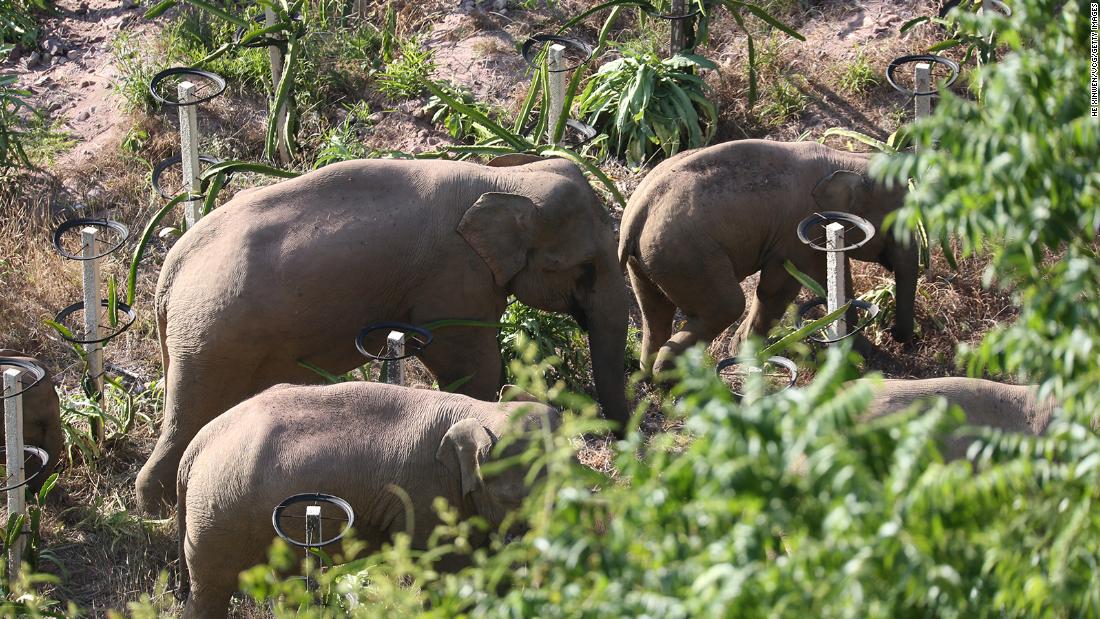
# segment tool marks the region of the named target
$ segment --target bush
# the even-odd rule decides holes
[[[577,103],[580,112],[593,127],[609,136],[608,148],[616,155],[624,156],[631,165],[642,165],[659,152],[668,157],[682,150],[705,146],[709,143],[717,127],[717,109],[707,98],[705,81],[691,72],[696,69],[716,69],[712,62],[700,56],[681,54],[664,60],[652,53],[630,54],[601,66],[588,82]]]

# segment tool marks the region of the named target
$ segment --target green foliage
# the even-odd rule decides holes
[[[491,139],[494,134],[477,123],[467,115],[457,112],[436,95],[432,95],[423,108],[424,112],[431,115],[431,122],[446,129],[449,135],[457,139],[475,141]],[[464,104],[476,108],[487,117],[494,113],[488,107],[478,102],[468,88],[452,87],[450,91],[451,96],[459,100]]]
[[[317,169],[333,163],[366,157],[367,153],[365,146],[361,142],[357,125],[365,124],[369,115],[369,109],[364,101],[348,108],[345,119],[326,132],[322,137],[314,159],[313,169]]]
[[[988,431],[974,462],[942,463],[935,442],[959,426],[963,415],[940,402],[870,422],[858,421],[872,396],[874,381],[844,384],[856,374],[845,351],[832,348],[811,385],[763,396],[763,377],[755,375],[739,401],[706,364],[700,346],[681,358],[682,377],[664,411],[684,423],[682,431],[657,434],[647,442],[636,432],[611,449],[617,473],[614,480],[576,463],[570,438],[595,427],[592,408],[541,382],[541,367],[520,377],[523,388],[582,414],[567,417],[562,433],[533,442],[522,462],[546,473],[519,519],[526,533],[505,544],[503,530],[494,534],[489,548],[469,552],[469,524],[446,519],[432,551],[411,551],[403,534],[379,553],[328,571],[319,578],[328,606],[295,583],[274,579],[265,567],[246,573],[244,587],[262,600],[281,595],[292,603],[277,608],[276,616],[429,616],[528,617],[558,616],[765,617],[1034,617],[1041,608],[1051,616],[1091,616],[1099,610],[1100,590],[1091,567],[1100,545],[1094,506],[1096,488],[1082,480],[1100,459],[1100,440],[1080,428],[1060,427],[1048,438],[1019,438]],[[474,566],[453,575],[434,571],[432,560],[446,550],[469,554]],[[291,567],[298,559],[277,545],[273,558]]]
[[[766,125],[774,127],[780,126],[791,120],[798,119],[805,111],[808,104],[807,98],[791,79],[784,77],[773,82],[768,86],[768,90],[764,100],[760,104],[758,112],[762,122]]]
[[[30,92],[15,87],[17,76],[13,74],[0,74],[0,171],[6,168],[30,165],[30,161],[24,145],[27,138],[27,132],[18,128],[25,124],[25,117],[36,113],[33,107],[26,103],[22,98],[30,96]],[[7,45],[0,45],[0,62],[6,58],[12,47]]]
[[[839,76],[839,81],[841,89],[846,92],[855,95],[865,94],[880,83],[880,78],[868,60],[865,54],[861,51],[857,55],[855,59],[844,67]]]
[[[560,381],[571,391],[582,391],[590,381],[591,371],[587,338],[573,318],[563,314],[551,313],[528,307],[517,300],[507,307],[501,322],[509,325],[509,329],[502,329],[500,337],[501,354],[504,361],[506,382],[515,383],[521,380],[524,365],[528,365],[532,362],[546,362],[545,382],[552,385]],[[524,358],[524,351],[530,351],[528,358]]]
[[[7,44],[18,44],[26,48],[35,48],[40,31],[35,18],[35,12],[47,12],[52,8],[48,0],[0,0],[0,49]]]
[[[1078,421],[1086,422],[1100,407],[1100,360],[1092,352],[1100,347],[1100,265],[1094,235],[1100,220],[1100,121],[1090,116],[1088,92],[1088,16],[1081,13],[1085,4],[1030,0],[1013,3],[1014,15],[1008,19],[998,15],[966,16],[984,30],[995,26],[1009,53],[1003,60],[978,70],[985,89],[981,103],[951,94],[942,95],[933,115],[914,124],[910,132],[920,151],[878,160],[871,173],[896,183],[915,178],[915,186],[898,218],[910,227],[923,220],[931,239],[956,239],[963,256],[989,252],[991,259],[984,276],[985,283],[1013,289],[1021,311],[1018,321],[996,328],[979,346],[960,350],[971,372],[1004,372],[1042,383],[1042,395],[1054,394]]]
[[[696,69],[716,69],[712,62],[700,56],[680,54],[664,60],[652,54],[626,56],[602,65],[586,85],[577,102],[580,114],[593,126],[610,137],[608,147],[613,154],[625,156],[630,165],[642,165],[659,152],[669,157],[680,151],[707,145],[714,134],[717,124],[717,108],[706,96],[706,83],[692,72]]]
[[[422,47],[418,38],[413,37],[402,42],[400,46],[400,54],[388,63],[378,76],[378,87],[380,92],[393,99],[416,98],[424,92],[423,83],[428,80],[435,67],[432,50]]]
[[[92,431],[93,420],[105,427],[105,436],[108,441],[116,440],[128,435],[138,421],[150,425],[163,399],[163,388],[159,382],[153,382],[146,388],[136,392],[126,387],[119,379],[108,375],[105,380],[102,404],[84,390],[64,394],[61,400],[61,422],[67,456],[72,461],[78,452],[85,461],[92,461],[102,455],[102,449]]]
[[[120,31],[111,43],[111,47],[115,65],[121,77],[114,81],[114,88],[117,94],[122,97],[130,111],[148,111],[154,109],[156,102],[149,91],[149,84],[159,67],[147,59],[143,49],[133,35],[125,31]]]

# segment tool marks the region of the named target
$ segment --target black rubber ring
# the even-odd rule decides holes
[[[806,338],[820,344],[830,344],[838,342],[857,334],[873,322],[879,311],[877,304],[853,298],[850,303],[853,308],[865,310],[868,314],[867,318],[859,323],[845,335],[837,338],[831,338],[815,335]],[[827,304],[827,299],[815,298],[800,305],[797,312],[797,316],[795,325],[798,330],[805,323],[804,314],[814,307]]]
[[[945,66],[950,70],[951,74],[944,83],[944,88],[949,88],[957,79],[960,71],[958,63],[946,57],[930,54],[913,54],[899,57],[893,60],[887,67],[886,75],[888,83],[897,91],[908,96],[920,96],[937,95],[940,91],[935,88],[926,92],[918,92],[901,86],[895,79],[895,72],[900,65],[918,62],[928,62]]]
[[[170,167],[182,163],[182,157],[179,153],[157,163],[152,172],[152,176],[151,181],[154,188],[161,197],[167,199],[173,199],[175,195],[169,194],[161,187],[159,182],[161,174]],[[211,166],[220,164],[225,162],[223,160],[213,156],[200,154],[199,157],[200,162]],[[232,172],[225,174],[225,179],[226,185],[232,178]]]
[[[108,255],[118,250],[129,239],[129,228],[122,223],[102,218],[78,218],[68,220],[62,223],[55,229],[52,240],[54,247],[59,254],[71,260],[83,261],[97,259]],[[105,250],[90,257],[86,258],[82,255],[69,254],[61,245],[61,238],[64,233],[74,228],[90,226],[109,230],[115,233],[118,238],[117,242]]]
[[[538,66],[530,54],[532,47],[538,43],[559,43],[577,50],[584,54],[584,59],[578,63],[562,69],[552,70],[548,68],[548,71],[554,73],[565,72],[574,70],[587,63],[592,57],[594,49],[586,44],[577,40],[561,36],[545,34],[536,34],[527,39],[524,43],[522,47],[521,53],[526,63],[533,68],[538,68]]]
[[[136,318],[136,312],[128,305],[121,302],[116,302],[117,309],[126,315],[128,319],[120,328],[106,336],[99,339],[84,340],[78,339],[61,334],[63,338],[70,342],[78,344],[90,344],[107,342],[125,331],[132,325]],[[69,306],[60,311],[55,317],[54,321],[60,324],[64,324],[64,320],[77,311],[84,309],[84,302],[80,301]],[[101,302],[101,307],[109,308],[109,300],[104,298]]]
[[[771,356],[763,364],[771,363],[777,365],[786,369],[790,377],[786,386],[778,391],[782,391],[794,386],[797,381],[798,375],[797,365],[791,360],[785,357],[779,356]],[[715,372],[721,378],[721,371],[727,368],[735,365],[750,364],[754,364],[758,363],[756,359],[748,357],[735,357],[722,360],[717,364]],[[731,392],[740,397],[742,394],[731,389]]]
[[[802,220],[797,227],[797,235],[800,241],[816,250],[828,252],[846,252],[861,247],[874,237],[875,229],[869,221],[859,216],[848,213],[833,211],[816,212]],[[854,225],[864,232],[865,238],[856,243],[837,249],[830,250],[823,246],[814,244],[808,237],[809,228],[815,225],[826,225],[831,223],[838,223]]]
[[[222,94],[226,88],[226,80],[217,74],[208,71],[185,67],[173,67],[162,71],[155,75],[150,82],[149,91],[155,100],[165,105],[176,107],[184,107],[198,105],[208,101]],[[214,83],[216,87],[214,92],[186,104],[166,99],[156,89],[163,80],[174,75],[189,75],[203,78]]]
[[[392,321],[372,323],[362,329],[356,339],[355,344],[358,351],[363,355],[375,361],[397,361],[417,355],[433,342],[433,337],[430,331],[422,327],[407,323]],[[391,331],[396,330],[407,334],[414,333],[424,337],[423,341],[412,339],[406,342],[406,353],[398,357],[389,357],[377,355],[368,351],[365,347],[365,339],[372,332],[385,329]]]
[[[46,374],[45,369],[35,363],[18,358],[8,357],[0,357],[0,367],[5,366],[20,368],[34,377],[34,381],[29,385],[24,385],[22,389],[11,394],[5,395],[2,392],[2,386],[0,386],[0,399],[8,399],[23,394],[37,385],[45,378]],[[22,383],[22,376],[20,381]]]
[[[24,452],[28,452],[37,458],[41,463],[39,467],[34,474],[25,477],[22,482],[10,486],[0,487],[0,492],[4,492],[22,487],[32,482],[45,471],[49,461],[49,454],[44,450],[35,446],[24,445]]]
[[[337,496],[320,493],[303,493],[290,496],[285,499],[275,507],[272,513],[272,525],[277,534],[284,540],[290,544],[302,548],[320,548],[339,541],[353,526],[355,518],[353,509],[347,501]],[[347,525],[335,536],[329,539],[316,542],[302,542],[292,538],[283,530],[279,522],[281,514],[288,507],[303,502],[314,502],[327,503],[335,506],[344,512],[347,516]]]

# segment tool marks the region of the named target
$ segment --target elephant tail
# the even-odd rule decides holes
[[[618,256],[621,268],[625,270],[630,256],[640,262],[640,257],[638,251],[639,240],[646,221],[645,213],[630,209],[628,203],[628,209],[624,214],[620,231]]]

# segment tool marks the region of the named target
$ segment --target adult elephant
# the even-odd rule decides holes
[[[799,221],[818,211],[841,211],[864,217],[878,230],[887,214],[901,206],[906,189],[873,183],[867,176],[870,155],[838,151],[813,142],[788,143],[758,140],[730,142],[677,155],[654,168],[633,194],[624,212],[619,248],[620,261],[627,267],[643,315],[643,361],[655,374],[673,368],[675,356],[699,341],[709,342],[741,316],[747,302],[738,282],[759,270],[760,278],[753,303],[734,340],[737,346],[750,332],[762,335],[780,319],[802,286],[783,266],[788,260],[821,283],[825,281],[826,254],[801,243],[796,234]],[[878,262],[894,272],[896,280],[896,340],[911,340],[918,259],[915,243],[898,241],[890,232],[880,230],[867,244],[846,254],[848,258]],[[677,307],[687,316],[684,330],[672,335],[672,321]],[[850,276],[846,282],[851,299]]]
[[[335,164],[291,180],[244,192],[191,228],[169,252],[158,281],[156,309],[166,381],[165,413],[160,437],[136,482],[139,507],[152,514],[175,499],[175,477],[180,456],[202,425],[247,397],[279,382],[318,382],[318,375],[299,365],[300,360],[339,373],[363,363],[352,342],[363,326],[379,320],[422,324],[441,319],[499,320],[510,294],[534,308],[571,314],[588,332],[597,394],[604,416],[622,425],[626,422],[624,355],[627,318],[627,290],[615,253],[610,218],[579,169],[566,160],[551,159],[500,168],[450,161],[362,160]],[[493,399],[500,385],[501,363],[495,329],[451,326],[435,332],[435,341],[418,356],[442,385],[459,384],[458,392],[480,399]],[[384,333],[366,344],[381,349]]]

